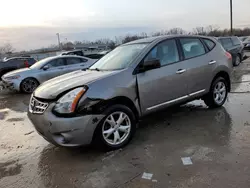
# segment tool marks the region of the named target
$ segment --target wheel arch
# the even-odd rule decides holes
[[[227,84],[227,88],[229,93],[231,90],[231,83],[229,74],[225,71],[221,71],[217,73],[214,77],[211,83],[210,89],[213,83],[218,77],[222,77],[226,80]]]
[[[124,105],[131,109],[135,116],[137,122],[139,119],[139,112],[136,107],[133,101],[127,97],[123,96],[118,96],[120,97],[115,97],[104,102],[106,103],[106,108],[107,108],[115,104],[119,104]]]
[[[19,90],[22,91],[22,90],[21,86],[24,80],[29,79],[33,79],[37,81],[38,85],[40,85],[40,83],[37,78],[33,77],[28,77],[26,78],[25,78],[21,81],[19,86]]]

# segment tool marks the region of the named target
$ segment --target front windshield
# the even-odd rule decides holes
[[[142,43],[144,44],[135,44],[120,46],[115,49],[106,55],[98,61],[92,66],[91,65],[90,70],[92,69],[105,70],[117,70],[127,68],[134,58],[141,52],[144,47],[148,45],[147,43]]]
[[[29,67],[32,69],[39,69],[43,66],[51,59],[53,58],[50,57],[48,58],[46,58],[41,60],[37,62],[31,66]]]

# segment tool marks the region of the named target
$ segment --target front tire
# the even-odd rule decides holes
[[[94,140],[95,144],[99,148],[106,150],[115,150],[123,147],[127,145],[130,141],[134,135],[136,130],[136,122],[135,117],[131,109],[124,105],[112,105],[104,112],[106,116],[99,123],[95,132],[95,136]]]
[[[21,82],[20,87],[21,92],[29,94],[33,93],[33,92],[39,85],[39,83],[36,79],[32,78],[27,78],[25,79]]]
[[[214,80],[210,89],[210,92],[204,97],[204,101],[207,106],[211,108],[215,108],[220,107],[225,103],[228,93],[228,88],[226,80],[222,77],[218,77],[218,78]]]

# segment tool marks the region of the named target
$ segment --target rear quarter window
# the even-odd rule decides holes
[[[214,48],[216,44],[214,44],[216,43],[209,39],[203,39],[203,40],[208,48],[210,52],[213,48]]]

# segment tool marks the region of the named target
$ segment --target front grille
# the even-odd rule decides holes
[[[29,110],[31,113],[38,114],[43,114],[48,107],[49,105],[48,103],[42,102],[38,100],[34,97],[32,95],[29,106]]]

